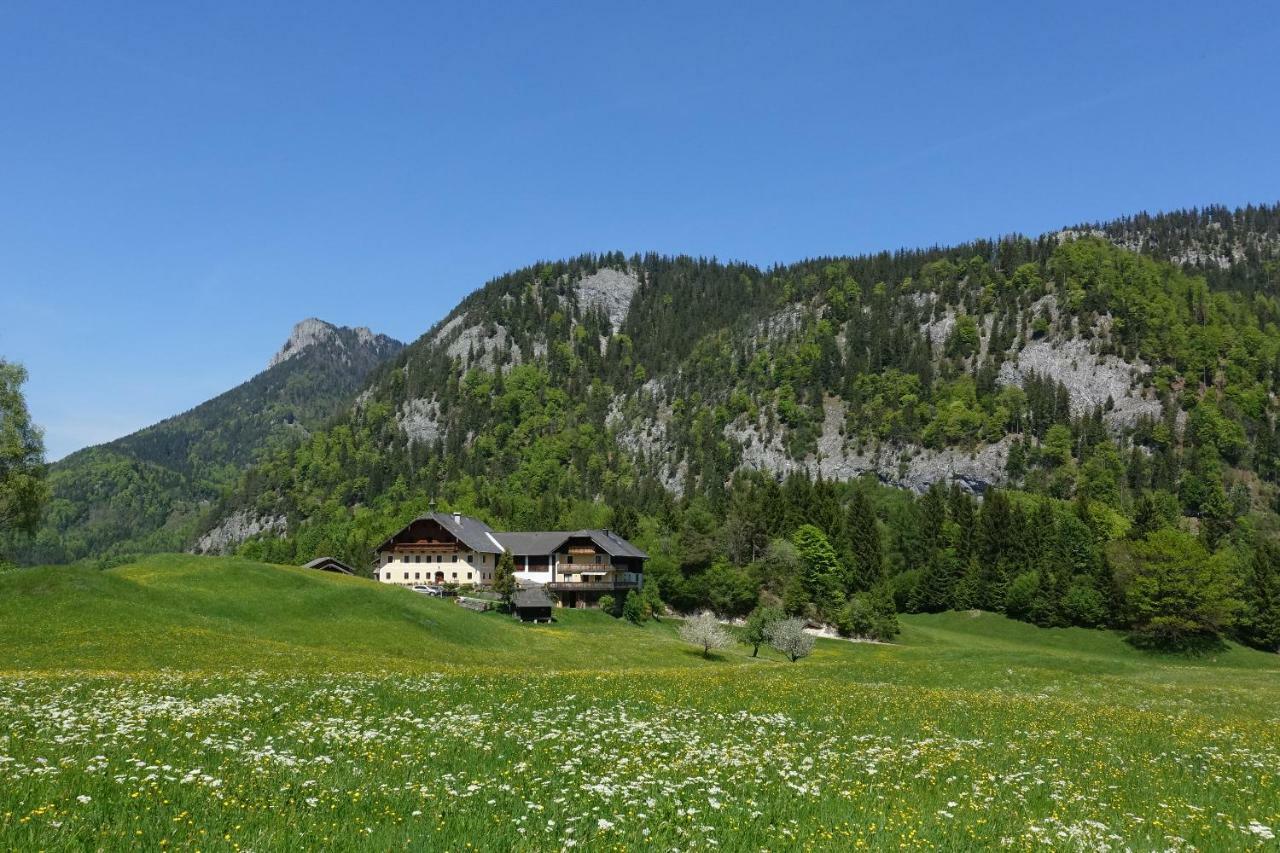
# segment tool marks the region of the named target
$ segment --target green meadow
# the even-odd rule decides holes
[[[553,625],[531,626],[359,579],[233,559],[162,556],[114,569],[30,569],[0,575],[0,849],[290,850],[323,849],[845,850],[858,848],[1151,850],[1271,848],[1280,825],[1280,658],[1234,646],[1201,658],[1159,657],[1130,648],[1118,634],[1080,629],[1041,629],[983,613],[904,616],[901,641],[886,645],[824,640],[799,664],[739,645],[708,660],[677,639],[674,619],[637,627],[596,612],[563,612]]]

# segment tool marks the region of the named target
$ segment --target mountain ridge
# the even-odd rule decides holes
[[[240,384],[198,405],[124,436],[74,452],[49,466],[53,497],[43,525],[32,539],[15,541],[11,550],[23,562],[64,562],[90,556],[106,556],[133,551],[179,550],[186,545],[204,506],[270,447],[301,440],[348,405],[372,368],[405,346],[390,337],[309,318],[296,324],[281,352],[266,368]]]
[[[574,430],[588,425],[594,450],[609,473],[632,478],[640,495],[657,486],[679,499],[702,492],[719,495],[740,469],[852,479],[865,474],[919,491],[942,479],[976,491],[1009,483],[1010,459],[1044,438],[1013,427],[1025,413],[1005,411],[1027,384],[1050,372],[1049,395],[1064,394],[1061,420],[1097,418],[1120,440],[1162,418],[1171,391],[1170,364],[1152,363],[1124,323],[1149,321],[1108,303],[1116,282],[1154,300],[1169,288],[1196,289],[1188,274],[1205,275],[1210,292],[1275,286],[1280,245],[1276,205],[1229,210],[1216,206],[1065,229],[1032,238],[1015,235],[947,247],[814,259],[767,269],[695,258],[606,254],[538,264],[498,277],[464,298],[446,317],[373,376],[344,422],[369,431],[372,444],[363,450],[385,460],[381,470],[367,470],[350,505],[361,506],[401,480],[424,500],[456,477],[484,477],[522,493],[510,477],[521,461],[489,446],[496,422],[466,411],[509,389],[508,376],[534,381],[541,398],[553,389],[586,403],[578,415],[561,400],[543,414]],[[572,451],[560,451],[558,464],[573,467],[576,485],[530,509],[528,498],[497,499],[488,512],[514,513],[527,525],[549,522],[554,506],[585,499],[622,500],[602,475],[581,471]],[[276,530],[292,517],[304,526],[310,510],[290,497],[288,481],[270,486]],[[1090,247],[1101,236],[1148,252],[1131,256],[1183,259],[1179,269]],[[403,462],[445,473],[423,477]],[[917,399],[914,413],[902,410],[903,396]],[[467,463],[478,451],[487,461],[476,468]],[[529,413],[514,414],[517,433]],[[943,400],[929,386],[959,397]]]

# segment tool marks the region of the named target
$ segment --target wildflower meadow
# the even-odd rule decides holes
[[[295,850],[300,849],[754,850],[943,849],[1216,850],[1274,846],[1280,825],[1278,669],[1269,656],[1236,648],[1198,659],[1156,659],[1101,631],[1045,631],[979,613],[906,618],[901,644],[886,645],[821,640],[814,655],[797,663],[739,646],[704,656],[680,640],[671,621],[637,627],[598,613],[566,613],[554,626],[527,626],[358,581],[231,561],[191,561],[171,570],[154,562],[78,578],[1,577],[0,642],[8,662],[0,679],[0,847],[7,849]],[[258,601],[208,616],[201,588]],[[76,598],[96,589],[103,597],[96,611],[77,609]],[[121,625],[109,652],[97,634]]]

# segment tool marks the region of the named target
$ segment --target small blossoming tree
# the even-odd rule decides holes
[[[720,626],[715,617],[710,611],[703,611],[697,615],[685,620],[679,631],[681,639],[690,644],[702,647],[704,657],[709,658],[711,650],[725,648],[731,645],[732,640],[728,633]]]
[[[793,663],[811,653],[815,644],[815,638],[804,630],[806,624],[805,620],[798,618],[791,618],[776,621],[769,625],[767,631],[769,641],[771,646],[788,657]]]

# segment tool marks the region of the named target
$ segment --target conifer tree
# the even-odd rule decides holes
[[[883,557],[880,533],[876,516],[871,504],[863,490],[855,487],[852,494],[846,522],[851,554],[850,572],[846,584],[846,591],[851,593],[870,589],[883,581]]]
[[[504,607],[510,611],[513,597],[517,588],[516,580],[514,576],[515,567],[513,558],[509,551],[504,551],[499,557],[496,565],[492,585],[494,592],[501,596]]]
[[[943,536],[947,519],[947,502],[941,485],[934,482],[920,499],[921,519],[921,531],[924,547],[932,551],[944,546]]]
[[[1280,545],[1273,540],[1264,540],[1255,548],[1242,591],[1244,604],[1240,620],[1240,633],[1243,640],[1250,645],[1273,652],[1280,652]]]

